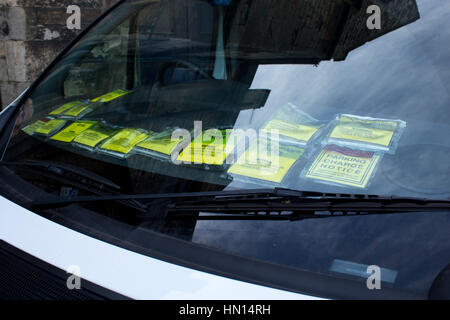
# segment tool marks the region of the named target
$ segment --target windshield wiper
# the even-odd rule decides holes
[[[208,201],[186,201],[168,204],[168,212],[171,218],[188,218],[200,214],[196,219],[201,220],[287,220],[292,221],[313,218],[322,218],[369,215],[394,214],[420,212],[435,212],[450,211],[450,200],[437,200],[414,198],[352,194],[318,194],[311,192],[304,192],[299,196],[239,199],[216,199]]]
[[[86,203],[119,200],[133,200],[146,201],[148,206],[155,201],[164,201],[167,212],[166,217],[170,219],[180,219],[184,218],[202,220],[299,220],[309,218],[323,218],[362,215],[406,213],[419,212],[435,212],[450,211],[450,200],[437,200],[413,198],[355,194],[333,194],[276,188],[274,189],[262,189],[184,193],[156,194],[127,195],[95,197],[79,197],[68,199],[61,199],[53,201],[36,201],[30,204],[30,209],[47,209],[61,207],[75,203]]]
[[[25,161],[1,161],[0,166],[17,167],[28,172],[46,177],[74,187],[79,189],[99,196],[116,195],[121,195],[120,186],[101,176],[88,170],[70,165],[50,161],[34,160],[27,160]],[[131,206],[141,211],[146,211],[146,206],[135,200],[131,200],[117,201],[128,206]]]
[[[52,199],[48,200],[36,201],[29,203],[27,207],[31,209],[49,209],[63,207],[71,204],[82,203],[90,203],[116,201],[124,201],[128,200],[145,201],[149,204],[154,201],[161,200],[180,201],[191,199],[201,200],[204,199],[213,199],[223,197],[246,196],[250,197],[259,196],[268,196],[276,194],[279,194],[281,189],[255,189],[253,190],[219,191],[203,192],[174,193],[158,194],[147,194],[125,195],[107,195],[99,197],[93,196],[87,196],[67,198]]]

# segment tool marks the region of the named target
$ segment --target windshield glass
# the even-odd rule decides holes
[[[335,194],[363,194],[445,199],[450,198],[450,71],[450,26],[448,20],[450,5],[447,1],[427,0],[363,1],[276,0],[272,1],[231,0],[133,0],[123,2],[77,42],[30,94],[22,106],[3,161],[45,161],[83,171],[92,179],[107,181],[108,188],[102,188],[92,182],[55,171],[15,166],[2,167],[3,194],[18,201],[86,195],[171,193],[253,189],[278,187]],[[381,216],[365,216],[298,221],[187,221],[169,224],[143,222],[136,217],[140,204],[108,202],[67,207],[66,218],[83,209],[129,226],[139,226],[225,252],[366,284],[366,266],[377,265],[383,269],[382,285],[426,297],[433,281],[450,261],[450,217],[447,212]],[[90,227],[107,233],[103,223]]]

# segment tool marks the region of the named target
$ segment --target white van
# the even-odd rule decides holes
[[[450,54],[449,1],[437,0],[333,0],[132,0],[119,2],[79,35],[16,101],[0,113],[0,298],[51,299],[271,299],[442,299],[450,297],[450,139]]]

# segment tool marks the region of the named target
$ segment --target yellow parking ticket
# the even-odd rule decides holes
[[[383,146],[388,148],[393,137],[394,131],[383,130],[374,128],[354,126],[353,124],[349,123],[341,123],[336,125],[330,135],[330,138],[339,139],[350,140],[364,142]]]
[[[104,103],[109,102],[116,99],[129,93],[128,91],[123,90],[119,89],[96,98],[91,100],[93,102],[100,102]]]
[[[61,106],[49,113],[49,115],[55,116],[60,115],[61,115],[70,109],[76,107],[83,105],[85,105],[85,103],[80,101],[73,101],[75,102],[70,102],[65,104]]]
[[[49,136],[53,135],[56,131],[60,130],[66,124],[66,120],[56,119],[43,119],[41,120],[43,123],[39,125],[40,126],[35,129],[35,133],[41,135],[45,136]]]
[[[88,112],[89,112],[92,110],[89,103],[82,103],[71,108],[62,114],[63,117],[77,118],[80,117]]]
[[[150,137],[143,141],[139,143],[136,147],[170,156],[179,143],[183,141],[183,138],[172,140],[171,135],[167,134],[167,135],[160,136]]]
[[[367,119],[363,117],[358,117],[350,115],[343,114],[338,117],[340,122],[355,123],[362,125],[369,125],[373,126],[384,127],[385,129],[389,129],[393,131],[398,127],[399,123],[395,121],[390,120],[378,119]]]
[[[57,141],[69,143],[73,141],[77,136],[97,123],[97,121],[79,121],[74,123],[73,123],[55,135],[50,138],[51,139]]]
[[[206,136],[208,131],[205,131],[201,134],[194,138],[194,139],[180,154],[177,159],[177,160],[185,163],[198,164],[223,165],[227,157],[226,147],[227,143],[231,130],[224,129],[217,133],[222,135],[222,139],[217,140],[211,136],[211,137]]]
[[[125,128],[121,130],[103,144],[100,149],[106,151],[112,151],[112,152],[125,155],[129,153],[137,144],[146,139],[149,135],[147,131],[140,129]]]
[[[33,135],[36,131],[41,126],[44,124],[45,124],[44,120],[39,120],[23,128],[22,131],[23,131],[29,135]]]
[[[360,188],[366,188],[380,159],[380,156],[372,152],[361,151],[332,145],[329,145],[324,148],[313,162],[304,176],[307,178],[355,187]]]
[[[74,143],[91,148],[95,148],[98,144],[109,138],[117,132],[117,130],[106,126],[102,124],[98,124],[93,126],[86,130],[76,137],[73,141]]]
[[[237,161],[228,171],[228,173],[277,183],[281,183],[284,178],[290,169],[304,153],[305,149],[292,145],[279,145],[278,149],[278,153],[268,144],[263,145],[260,140],[260,143],[251,145],[245,153],[239,157]]]
[[[307,143],[319,129],[320,129],[321,125],[298,124],[285,121],[277,119],[274,119],[269,121],[263,130],[267,132],[276,131],[281,135],[289,137],[302,142]]]
[[[347,115],[340,115],[337,123],[330,135],[330,139],[342,140],[352,142],[350,141],[365,143],[382,146],[383,147],[388,148],[390,145],[394,135],[398,129],[401,121],[396,122],[392,120],[377,119]]]

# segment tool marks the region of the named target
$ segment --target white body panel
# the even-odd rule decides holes
[[[101,286],[134,299],[243,299],[259,300],[274,299],[318,299],[313,297],[284,291],[234,280],[183,267],[152,258],[112,245],[77,232],[52,222],[33,213],[0,196],[0,239],[36,257],[61,269],[66,270],[71,266],[76,266],[80,268],[82,278]]]

